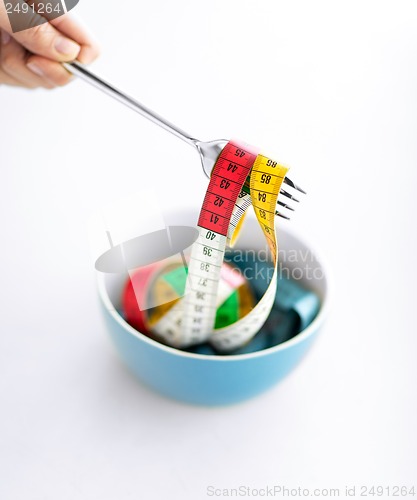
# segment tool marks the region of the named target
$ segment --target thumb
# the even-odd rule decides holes
[[[81,49],[80,45],[75,42],[61,33],[53,26],[38,14],[34,13],[31,25],[35,27],[17,32],[12,35],[17,41],[29,51],[33,53],[58,62],[71,61],[76,59]]]

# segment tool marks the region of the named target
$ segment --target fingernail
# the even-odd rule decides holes
[[[80,46],[76,43],[72,41],[67,38],[61,37],[60,37],[56,40],[55,45],[55,47],[56,51],[62,54],[67,56],[71,56],[75,59],[78,54],[80,50]]]
[[[42,70],[39,66],[32,62],[28,62],[30,63],[27,63],[27,67],[34,73],[39,76],[42,77],[44,76],[44,72]]]
[[[9,42],[11,37],[10,36],[6,31],[2,30],[1,31],[1,41],[3,45],[7,45]]]

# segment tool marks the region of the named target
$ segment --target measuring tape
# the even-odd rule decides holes
[[[188,269],[188,277],[182,307],[183,319],[181,323],[181,344],[188,345],[204,342],[212,335],[216,312],[218,305],[218,288],[221,269],[225,254],[230,223],[236,203],[257,156],[257,151],[242,147],[241,145],[229,142],[223,150],[215,165],[202,207],[198,223],[199,235],[192,248]],[[235,222],[237,228],[239,220],[237,215]]]
[[[229,142],[223,150],[215,165],[203,204],[198,223],[199,235],[192,248],[184,297],[179,301],[152,327],[152,331],[167,343],[176,347],[184,347],[208,341],[219,351],[224,352],[230,351],[248,342],[259,330],[267,319],[273,305],[276,292],[278,257],[275,227],[275,209],[279,192],[288,169],[274,161],[260,154],[254,148],[234,142]],[[274,270],[268,289],[257,305],[244,317],[231,325],[218,329],[214,329],[216,311],[231,291],[221,283],[220,277],[227,244],[233,244],[241,228],[246,211],[252,203],[255,213],[272,255]],[[250,174],[250,196],[241,190]]]

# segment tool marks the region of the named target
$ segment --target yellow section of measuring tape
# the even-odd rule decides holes
[[[274,263],[277,259],[277,241],[275,231],[275,215],[278,196],[283,182],[288,170],[288,168],[262,155],[258,155],[251,172],[250,183],[251,197],[256,216],[270,248]]]

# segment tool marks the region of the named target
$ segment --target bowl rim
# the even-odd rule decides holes
[[[106,274],[101,272],[96,271],[99,297],[105,309],[122,328],[135,337],[155,348],[175,356],[203,361],[220,362],[227,362],[245,360],[272,355],[280,351],[283,351],[302,342],[312,335],[324,322],[328,315],[330,308],[330,299],[332,287],[327,259],[323,257],[322,253],[318,253],[315,247],[309,243],[295,231],[281,226],[280,231],[288,234],[299,241],[312,252],[323,271],[323,279],[325,279],[325,294],[321,299],[319,312],[310,324],[303,330],[290,339],[271,347],[250,353],[218,355],[208,354],[192,353],[163,344],[150,338],[130,325],[119,313],[111,301],[106,288],[105,278]]]

